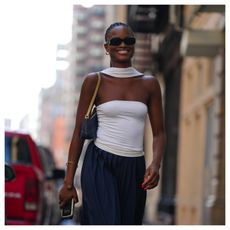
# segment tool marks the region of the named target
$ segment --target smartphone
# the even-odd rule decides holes
[[[74,210],[74,200],[72,199],[70,200],[69,200],[61,210],[61,217],[64,218],[73,218]]]

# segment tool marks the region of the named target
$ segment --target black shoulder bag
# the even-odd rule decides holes
[[[97,84],[95,88],[94,93],[92,97],[86,114],[82,124],[80,133],[80,137],[82,140],[89,139],[93,139],[95,140],[97,136],[98,120],[96,108],[92,109],[94,103],[99,87],[101,79],[100,73],[97,73],[98,77]]]

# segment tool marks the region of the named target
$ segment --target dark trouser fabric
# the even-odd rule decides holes
[[[124,157],[113,154],[100,149],[91,142],[87,149],[82,169],[81,178],[81,182],[83,197],[83,204],[81,216],[81,225],[141,225],[143,217],[146,198],[146,192],[140,187],[143,181],[145,170],[145,161],[144,156],[138,157]]]

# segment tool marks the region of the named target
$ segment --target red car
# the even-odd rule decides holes
[[[45,177],[42,165],[36,145],[30,135],[14,132],[5,132],[5,162],[10,164],[14,170],[16,177],[14,180],[5,182],[5,212],[7,215],[5,218],[5,224],[16,225],[21,225],[41,224],[42,217],[43,203],[44,183]]]

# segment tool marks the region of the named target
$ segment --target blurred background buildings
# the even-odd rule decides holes
[[[64,168],[75,121],[76,111],[83,77],[90,72],[98,71],[109,66],[109,60],[105,53],[103,46],[105,29],[113,22],[120,21],[130,24],[134,31],[137,39],[136,50],[133,60],[133,65],[140,71],[154,75],[158,78],[162,89],[165,117],[165,125],[167,137],[167,145],[162,166],[160,186],[148,193],[144,222],[148,224],[161,224],[194,225],[207,224],[212,225],[225,224],[225,5],[97,5],[87,8],[80,5],[73,5],[72,38],[70,43],[57,45],[57,61],[66,68],[56,69],[56,83],[51,87],[40,91],[38,142],[49,147],[53,150],[58,168]],[[146,161],[151,162],[152,136],[148,119],[146,123],[145,143]],[[10,121],[6,121],[6,125],[10,126]]]

